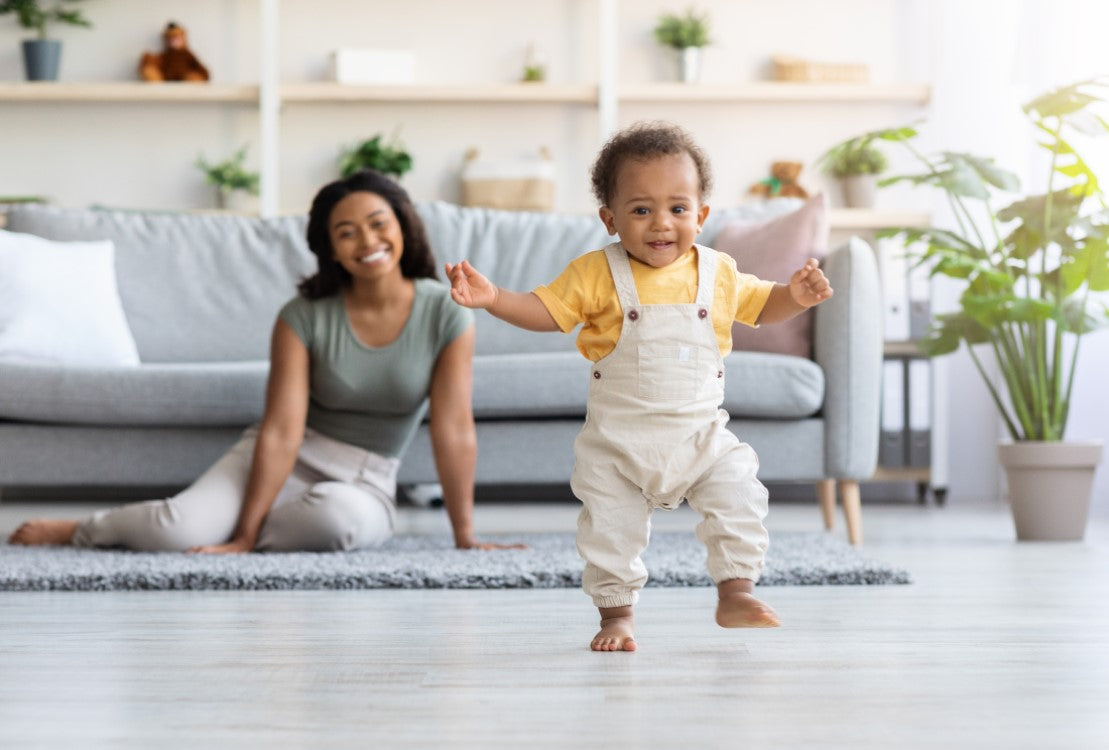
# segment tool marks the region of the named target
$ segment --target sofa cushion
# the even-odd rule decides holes
[[[824,373],[820,366],[811,360],[787,355],[755,352],[733,352],[726,357],[725,395],[723,407],[734,418],[796,419],[816,415],[821,409],[824,401],[825,385]]]
[[[542,352],[538,353],[482,355],[475,357],[473,406],[475,419],[498,419],[528,417],[584,417],[588,391],[590,363],[576,351],[570,352]]]
[[[297,281],[315,271],[315,259],[306,248],[304,216],[269,219],[227,215],[70,209],[36,205],[12,206],[7,217],[8,229],[61,241],[111,240],[115,246],[116,277],[122,302],[142,362],[206,362],[266,359],[268,355],[270,336],[280,306],[295,294]]]
[[[476,419],[507,419],[561,417],[584,418],[588,393],[590,363],[575,352],[489,355],[475,356],[473,408]],[[775,354],[736,352],[725,358],[726,374],[724,407],[733,417],[796,419],[811,416],[820,411],[824,393],[824,375],[820,367],[808,359]]]
[[[263,360],[231,363],[163,363],[124,368],[59,368],[55,366],[6,363],[0,364],[0,420],[66,424],[200,426],[244,426],[259,420],[263,411],[268,362]]]
[[[139,356],[119,296],[114,263],[114,248],[111,242],[55,242],[33,235],[0,230],[0,344],[0,360],[76,366],[133,366],[139,364]]]
[[[807,201],[796,211],[759,223],[732,221],[723,228],[716,239],[715,248],[730,255],[736,260],[739,270],[775,282],[788,283],[791,275],[811,257],[823,258],[827,251],[829,227],[823,194]],[[785,322],[755,328],[739,323],[733,324],[732,334],[733,346],[736,350],[770,352],[806,357],[812,357],[813,317],[815,312],[810,309]]]

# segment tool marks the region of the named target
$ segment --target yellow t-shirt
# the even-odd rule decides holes
[[[603,249],[584,254],[571,262],[556,280],[533,290],[549,311],[562,331],[570,332],[580,323],[584,324],[576,342],[579,350],[590,361],[598,361],[614,349],[622,328],[623,314]],[[731,327],[734,320],[753,327],[767,300],[774,283],[739,271],[733,258],[719,251],[711,317],[722,357],[732,350]],[[692,249],[664,268],[655,268],[628,256],[640,304],[689,304],[695,302],[698,279],[696,250]]]

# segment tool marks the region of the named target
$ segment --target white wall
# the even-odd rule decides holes
[[[619,122],[664,117],[689,126],[713,159],[717,175],[716,205],[738,202],[774,159],[789,158],[811,162],[827,145],[863,129],[906,122],[927,113],[924,142],[931,147],[991,154],[1037,182],[1018,104],[1044,88],[1096,72],[1109,73],[1109,57],[1100,35],[1109,20],[1099,0],[776,0],[703,0],[695,5],[713,17],[715,44],[706,51],[702,77],[707,84],[762,79],[769,55],[782,52],[818,60],[868,63],[877,82],[926,81],[934,85],[934,100],[926,113],[907,105],[624,105]],[[200,153],[219,159],[247,142],[257,163],[258,116],[249,105],[0,104],[0,194],[45,194],[61,204],[172,208],[210,206],[210,194],[193,162]],[[343,46],[413,49],[418,54],[417,80],[436,83],[511,82],[519,75],[527,42],[535,42],[547,59],[551,83],[597,83],[597,0],[472,0],[462,3],[433,0],[282,0],[280,64],[283,81],[322,80],[329,50]],[[342,146],[377,132],[398,132],[416,156],[416,167],[404,182],[416,198],[458,199],[457,171],[467,147],[475,146],[491,157],[514,158],[548,145],[559,163],[558,209],[592,211],[586,170],[599,144],[597,114],[591,107],[575,105],[510,105],[480,106],[407,104],[403,105],[286,105],[281,121],[281,211],[303,212],[316,187],[335,176],[335,160]],[[82,6],[96,29],[56,28],[64,43],[63,81],[132,80],[141,51],[157,48],[164,22],[174,19],[189,29],[193,51],[210,67],[214,82],[258,82],[259,10],[257,0],[194,0],[188,4],[131,0],[91,0]],[[965,352],[949,358],[950,480],[952,498],[998,498],[1002,490],[994,456],[999,421]],[[688,6],[671,0],[624,0],[619,3],[619,76],[625,85],[670,79],[672,72],[650,34],[658,13]],[[1086,339],[1068,436],[1107,438],[1109,406],[1102,383],[1109,368],[1109,332]],[[10,16],[0,17],[0,80],[23,79],[17,41],[25,36]],[[887,208],[929,208],[942,220],[946,208],[919,193],[904,189],[881,198]],[[1095,508],[1109,512],[1109,459],[1098,475]],[[804,177],[812,188],[824,183],[810,168]],[[947,287],[940,295],[949,305],[956,291]]]

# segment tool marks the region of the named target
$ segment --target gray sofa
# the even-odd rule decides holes
[[[264,219],[208,214],[145,213],[32,206],[14,206],[7,211],[7,229],[57,240],[112,239],[120,296],[142,362],[138,367],[99,368],[0,363],[0,488],[174,486],[189,483],[262,414],[269,336],[277,310],[314,266],[304,241],[304,217]],[[726,408],[734,431],[758,451],[763,481],[823,481],[822,503],[834,503],[834,480],[839,480],[854,539],[857,535],[858,481],[872,475],[876,463],[881,350],[879,285],[873,253],[863,241],[854,239],[830,252],[823,263],[837,295],[816,310],[813,359],[739,351],[728,356]],[[478,312],[474,404],[479,443],[478,484],[568,483],[573,463],[572,444],[584,416],[589,364],[576,352],[573,335],[528,333]],[[440,262],[466,258],[498,284],[525,290],[553,279],[572,257],[611,241],[597,217],[506,212],[433,203],[418,204]],[[787,200],[713,212],[699,241],[709,245],[726,220],[759,221],[799,206]],[[401,483],[436,482],[435,468],[425,427],[402,461]]]

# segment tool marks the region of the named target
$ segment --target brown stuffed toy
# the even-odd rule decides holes
[[[803,167],[802,162],[793,162],[781,161],[772,163],[771,168],[771,177],[760,181],[750,188],[749,194],[766,198],[785,197],[791,197],[808,198],[808,192],[798,184],[797,180]]]
[[[138,71],[142,79],[148,81],[209,81],[209,74],[207,69],[187,47],[187,35],[185,29],[173,22],[169,22],[163,33],[164,48],[161,53],[143,53]]]

